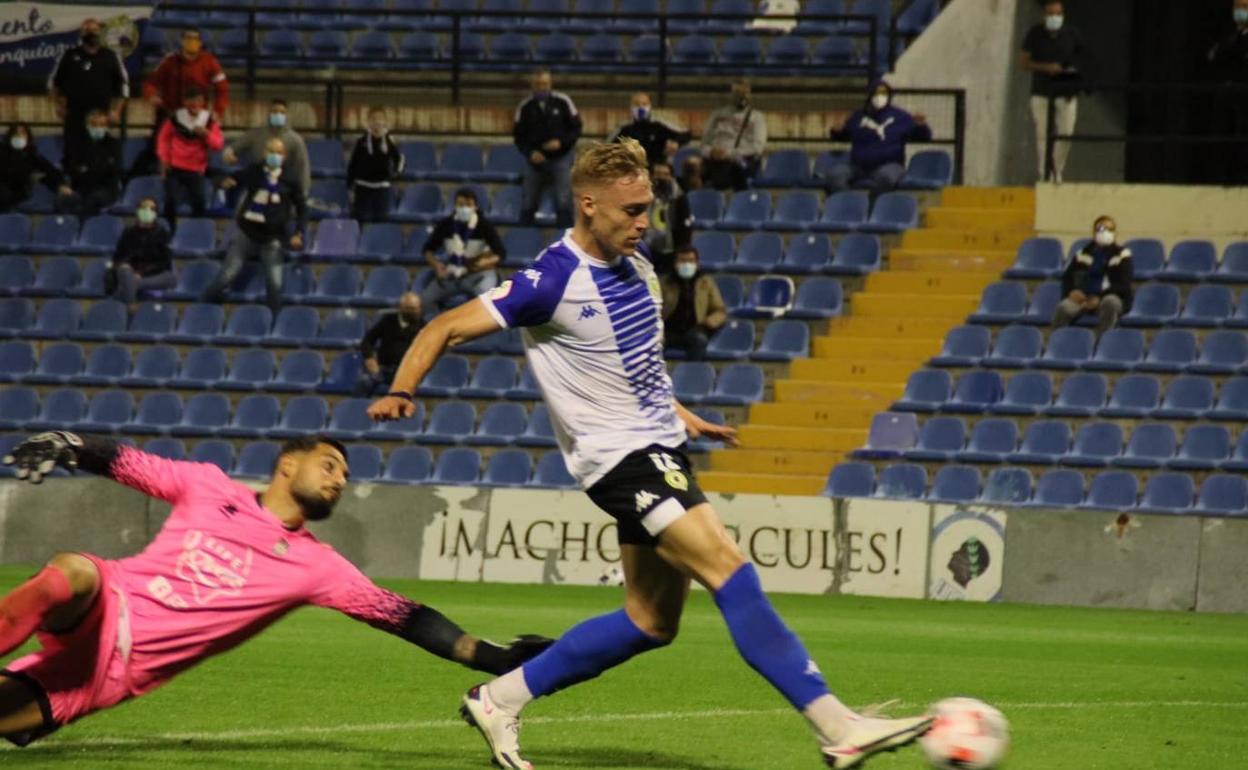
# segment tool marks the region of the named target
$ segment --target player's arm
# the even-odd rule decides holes
[[[76,469],[106,477],[150,496],[173,502],[183,494],[190,469],[208,468],[225,478],[214,466],[168,460],[105,437],[79,434],[65,431],[53,431],[34,435],[19,444],[4,459],[4,463],[15,467],[17,478],[38,483],[57,466],[72,470]]]
[[[740,444],[735,427],[716,424],[703,419],[673,399],[673,404],[678,415],[685,424],[690,440],[704,436],[713,440],[721,441],[733,446],[739,446]]]

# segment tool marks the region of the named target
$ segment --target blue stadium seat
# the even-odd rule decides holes
[[[709,72],[709,66],[716,62],[717,56],[715,41],[710,37],[696,33],[677,38],[673,47],[670,61],[678,67],[681,72],[687,74],[694,73]]]
[[[1186,367],[1188,372],[1211,374],[1228,374],[1243,370],[1248,364],[1248,335],[1238,330],[1222,330],[1212,332],[1204,337],[1199,356],[1196,362]]]
[[[518,400],[527,401],[541,399],[541,394],[536,379],[531,368],[527,366],[521,371],[517,385],[507,390],[504,394],[504,398],[511,400]]]
[[[770,71],[776,71],[776,67],[789,66],[791,71],[784,74],[798,74],[801,66],[805,64],[808,58],[808,49],[806,40],[793,34],[789,34],[771,39],[767,46],[765,63],[773,66]]]
[[[193,396],[187,401],[184,411],[179,422],[170,426],[169,430],[175,435],[190,436],[219,436],[224,432],[230,419],[230,403],[224,395],[215,393],[201,393]],[[238,435],[261,436],[261,432],[251,433],[233,433],[227,435]],[[244,401],[239,404],[239,410],[243,410]]]
[[[1177,287],[1161,284],[1146,284],[1139,287],[1134,299],[1131,310],[1122,317],[1121,325],[1131,327],[1148,327],[1168,325],[1178,316],[1180,297]]]
[[[1048,407],[1052,400],[1052,381],[1049,375],[1043,372],[1023,372],[1011,376],[1007,383],[1002,399],[991,407],[990,412],[997,414],[1031,415],[1039,413]]]
[[[693,226],[700,229],[715,227],[723,215],[723,194],[717,190],[707,189],[691,190],[687,195]]]
[[[763,229],[783,231],[805,230],[817,221],[820,211],[820,205],[815,193],[807,190],[792,190],[781,194],[769,220],[763,223]]]
[[[752,322],[740,320],[729,320],[719,330],[709,342],[707,350],[707,357],[716,360],[744,359],[753,350],[755,330]]]
[[[1161,388],[1159,380],[1152,375],[1128,375],[1117,380],[1108,404],[1100,412],[1101,416],[1127,418],[1142,417],[1150,415],[1158,408]]]
[[[734,363],[723,368],[710,395],[705,398],[705,403],[721,405],[748,405],[762,400],[764,391],[764,377],[762,369],[754,364]]]
[[[360,398],[346,398],[338,401],[334,406],[330,414],[326,434],[334,438],[348,441],[362,439],[370,434],[373,424],[366,411],[370,403],[368,399]]]
[[[1167,423],[1143,423],[1134,428],[1123,452],[1120,457],[1111,459],[1111,464],[1117,467],[1148,469],[1160,468],[1169,463],[1177,451],[1178,442],[1174,429]]]
[[[822,492],[824,496],[840,498],[855,497],[870,497],[874,493],[875,485],[875,470],[869,463],[853,462],[839,463],[830,472],[825,487]]]
[[[1027,469],[1006,467],[994,469],[987,478],[984,484],[980,499],[983,503],[1010,504],[1025,504],[1031,499],[1032,491],[1032,476]]]
[[[810,162],[805,150],[796,149],[775,150],[768,153],[762,170],[753,180],[754,186],[767,187],[790,188],[808,186],[811,177]],[[810,216],[806,217],[801,221],[809,222],[813,220],[818,212],[817,201],[811,193],[808,199],[815,204]],[[777,204],[777,212],[781,211],[783,205]]]
[[[225,352],[218,348],[193,348],[187,354],[176,377],[167,383],[167,387],[180,388],[207,388],[212,387],[225,377],[226,363]]]
[[[133,214],[141,200],[148,197],[153,198],[157,203],[158,210],[163,209],[163,180],[158,176],[141,176],[131,178],[127,183],[120,200],[109,209],[109,213],[116,215],[128,216]]]
[[[1221,470],[1228,472],[1232,472],[1241,473],[1248,472],[1248,429],[1240,432],[1239,437],[1232,452],[1231,457],[1222,464]],[[49,396],[44,396],[45,405]]]
[[[1084,364],[1084,368],[1102,371],[1124,371],[1132,369],[1143,359],[1145,352],[1145,337],[1139,330],[1116,328],[1107,331],[1101,335],[1093,357]]]
[[[1034,288],[1026,310],[1020,320],[1024,323],[1035,325],[1048,326],[1052,323],[1057,306],[1061,299],[1060,283],[1054,282],[1046,282]]]
[[[9,296],[30,293],[35,281],[35,271],[31,260],[24,256],[6,256],[0,258],[0,296]]]
[[[362,312],[353,308],[333,310],[325,319],[318,335],[313,344],[318,347],[327,347],[340,348],[357,346],[365,333],[365,318]]]
[[[913,448],[901,452],[907,460],[921,461],[947,462],[966,445],[966,423],[961,417],[934,417],[927,420],[923,425]]]
[[[869,197],[864,191],[842,191],[831,194],[826,199],[818,221],[811,224],[809,229],[826,232],[847,232],[857,230],[866,222],[869,212]]]
[[[924,496],[927,488],[927,473],[921,466],[905,463],[886,466],[882,469],[878,476],[874,497],[894,499],[918,499]]]
[[[1169,468],[1198,471],[1213,470],[1229,459],[1232,447],[1229,430],[1225,426],[1213,424],[1196,424],[1188,428],[1184,434],[1182,442],[1176,455],[1167,464]]]
[[[776,269],[781,273],[807,274],[820,272],[828,265],[832,255],[832,247],[826,234],[797,234],[790,237],[783,259]]]
[[[64,384],[77,377],[84,368],[84,353],[82,347],[76,343],[57,343],[44,348],[34,372],[21,378],[21,382],[33,384]]]
[[[214,464],[227,474],[233,470],[236,460],[233,446],[228,442],[221,440],[202,440],[197,442],[190,451],[189,461]]]
[[[1233,315],[1234,309],[1234,301],[1231,290],[1227,286],[1215,285],[1200,285],[1191,289],[1177,322],[1180,326],[1210,328],[1219,326]]]
[[[1239,284],[1248,282],[1248,241],[1239,241],[1228,245],[1224,251],[1223,256],[1215,273],[1206,279],[1215,282]]]
[[[1005,276],[1011,279],[1051,279],[1060,277],[1063,269],[1062,245],[1058,239],[1046,237],[1032,237],[1024,241],[1019,247],[1014,265],[1006,271]]]
[[[34,307],[30,300],[22,298],[7,298],[0,300],[0,338],[24,336],[25,331],[31,327],[34,320]]]
[[[496,225],[517,225],[520,220],[523,198],[523,192],[521,186],[517,184],[506,184],[496,189],[490,203],[490,221]],[[507,256],[504,260],[506,264],[518,265],[522,263],[519,257],[512,257],[511,250],[507,248]],[[514,228],[509,228],[503,237],[506,245],[506,238]]]
[[[431,412],[428,426],[423,438],[426,443],[445,444],[456,444],[461,442],[468,436],[472,434],[476,416],[475,408],[470,403],[459,401],[444,401],[437,404]]]
[[[961,462],[986,463],[1001,463],[1018,448],[1018,425],[1014,420],[1006,418],[990,418],[977,421],[964,451],[957,452],[956,459]]]
[[[181,439],[166,437],[158,437],[147,440],[143,447],[143,451],[166,459],[178,461],[186,459],[186,445]]]
[[[419,385],[416,392],[421,396],[446,398],[455,396],[459,390],[467,385],[469,376],[469,363],[466,357],[456,355],[445,355],[438,360]]]
[[[356,247],[355,256],[357,260],[372,262],[387,262],[393,259],[400,253],[402,245],[402,232],[400,226],[394,223],[371,223],[365,225],[359,241]]]
[[[508,449],[498,452],[491,457],[486,467],[481,483],[488,486],[521,487],[528,484],[532,474],[532,462],[528,453],[523,450]]]
[[[540,229],[527,227],[509,227],[502,238],[506,254],[505,263],[510,266],[523,267],[531,263],[546,246],[547,241]]]
[[[224,332],[214,338],[213,342],[218,344],[245,345],[258,344],[268,338],[273,320],[270,308],[260,305],[242,305],[234,308],[227,321]]]
[[[1202,240],[1186,240],[1175,244],[1171,250],[1169,259],[1157,278],[1167,281],[1192,282],[1204,280],[1215,271],[1217,259],[1215,247],[1211,242]]]
[[[1248,421],[1248,377],[1234,377],[1223,382],[1217,402],[1205,416],[1207,419],[1222,420]]]
[[[79,232],[79,222],[76,216],[58,215],[44,217],[35,227],[30,242],[26,247],[27,251],[38,254],[62,254],[70,252],[77,239]]]
[[[280,310],[269,335],[261,340],[262,344],[272,346],[302,347],[309,344],[315,339],[320,316],[315,308],[303,306],[287,306]]]
[[[859,229],[865,232],[882,233],[899,233],[918,226],[918,203],[914,196],[905,192],[888,192],[879,196],[874,203],[869,219]]]
[[[581,57],[583,62],[592,63],[594,70],[618,71],[619,63],[623,58],[623,51],[620,37],[614,34],[598,33],[582,39]],[[657,48],[657,40],[643,42],[642,48],[652,44]],[[639,53],[645,54],[644,50],[639,49]]]
[[[257,390],[267,387],[273,380],[276,364],[273,353],[268,350],[247,349],[236,353],[231,362],[229,371],[225,379],[217,383],[212,387],[228,390]]]
[[[952,390],[952,379],[947,372],[936,370],[920,370],[910,375],[901,399],[893,404],[892,408],[906,411],[927,412],[934,412],[949,400]]]
[[[1192,477],[1183,473],[1160,473],[1151,476],[1148,480],[1138,506],[1138,510],[1165,513],[1188,513],[1192,508],[1195,491]]]
[[[29,338],[48,339],[57,339],[70,336],[78,327],[81,315],[80,307],[77,301],[66,298],[55,298],[43,301],[33,326],[21,330],[21,336]],[[28,306],[25,300],[15,300],[16,304],[9,309],[17,313],[18,317],[9,319],[9,323],[17,324],[22,322],[22,315]],[[0,337],[6,336],[4,315],[6,303],[14,300],[0,300]],[[10,328],[9,331],[16,334],[17,328]]]
[[[770,232],[754,232],[744,237],[738,247],[735,261],[723,266],[727,270],[746,273],[763,273],[773,271],[782,258],[784,251],[783,241],[779,234]]]
[[[116,300],[106,299],[92,304],[84,315],[80,327],[70,335],[76,339],[98,341],[110,341],[115,339],[125,331],[127,322],[127,310],[125,305]]]
[[[502,446],[510,444],[520,435],[524,433],[527,426],[528,416],[523,405],[512,402],[492,403],[484,412],[477,430],[463,440],[465,444]]]
[[[436,167],[437,163],[436,152],[432,143],[427,141],[408,141],[399,144],[399,149],[404,158],[404,169],[402,173],[402,179],[425,179]],[[426,33],[413,33],[413,35],[423,38]],[[413,36],[404,37],[405,42]],[[438,210],[441,206],[439,197]]]
[[[502,144],[493,146],[488,149],[483,170],[475,178],[480,181],[516,184],[520,182],[527,167],[527,161],[513,144]],[[572,40],[565,35],[555,34],[539,39],[538,46],[540,51],[544,40],[563,39]],[[492,215],[497,222],[497,209],[492,209]]]
[[[21,292],[27,296],[48,296],[52,297],[66,295],[81,282],[81,272],[76,259],[66,256],[40,258],[39,270],[33,283]]]
[[[1045,472],[1037,481],[1032,503],[1038,505],[1062,508],[1076,507],[1082,504],[1084,499],[1084,486],[1082,473],[1074,470],[1051,470]]]
[[[501,69],[507,70],[516,67],[521,67],[532,58],[532,42],[527,34],[516,32],[505,32],[494,36],[490,42],[488,49],[489,58],[503,63]]]
[[[987,355],[991,339],[991,332],[986,326],[967,325],[954,328],[947,334],[939,354],[931,359],[929,364],[935,366],[968,367],[976,366]]]
[[[699,404],[710,392],[713,386],[715,378],[715,371],[711,364],[704,362],[680,362],[671,372],[674,393],[677,399],[683,404]]]
[[[1145,360],[1138,365],[1137,369],[1144,371],[1167,372],[1175,372],[1184,370],[1197,359],[1197,348],[1195,336],[1190,331],[1174,329],[1163,329],[1154,337]]]
[[[322,29],[313,32],[306,42],[306,50],[308,57],[314,61],[320,61],[344,58],[347,54],[348,40],[344,31]],[[318,141],[332,141],[330,140],[309,140],[309,158],[314,172],[323,175],[339,174],[339,169],[332,165],[332,156],[328,152],[319,157],[312,149],[312,143]],[[338,146],[338,151],[341,155],[341,144],[335,141]],[[345,171],[344,163],[341,171]]]
[[[853,67],[861,63],[861,59],[855,47],[853,40],[838,34],[832,34],[819,40],[812,49],[810,58],[812,64],[822,67],[843,70]]]
[[[972,467],[955,465],[948,465],[940,468],[935,475],[926,499],[937,502],[968,503],[977,499],[980,494],[982,478],[978,469]]]
[[[569,489],[575,488],[577,485],[575,480],[568,471],[562,455],[557,451],[552,451],[542,455],[538,462],[531,486],[546,488]]]
[[[1017,451],[1007,456],[1007,462],[1029,465],[1050,465],[1056,463],[1058,458],[1068,453],[1071,442],[1070,426],[1065,422],[1056,420],[1038,420],[1027,426],[1020,445]]]
[[[1081,368],[1092,356],[1095,338],[1091,330],[1080,327],[1063,327],[1055,330],[1050,334],[1047,347],[1035,365],[1049,369],[1072,369]]]
[[[1122,454],[1124,442],[1121,428],[1116,423],[1102,422],[1092,422],[1082,426],[1076,434],[1071,451],[1065,456],[1059,459],[1059,464],[1080,467],[1105,467]]]
[[[0,253],[24,251],[31,240],[32,224],[30,219],[26,214],[12,212],[0,214]],[[0,265],[8,266],[8,262],[0,262]],[[6,275],[1,271],[0,275]]]
[[[841,238],[836,247],[832,262],[825,270],[833,274],[862,275],[879,270],[881,266],[881,245],[877,236],[858,233],[851,233]]]
[[[263,441],[245,444],[239,453],[233,475],[248,478],[267,478],[272,474],[280,449],[279,445],[273,442]]]
[[[304,395],[290,398],[286,403],[280,414],[269,427],[264,430],[265,435],[281,438],[289,438],[321,432],[327,423],[329,409],[324,399],[318,396]],[[267,411],[262,400],[272,398],[258,395],[245,397],[244,401],[257,399],[255,409],[259,411]],[[249,430],[251,426],[240,426]],[[239,421],[236,413],[235,424]],[[264,413],[263,417],[267,419],[268,415]]]
[[[785,276],[763,276],[754,282],[750,289],[749,294],[741,305],[732,311],[733,316],[748,318],[777,318],[786,314],[794,299],[794,288],[792,280]]]
[[[771,200],[768,192],[757,190],[744,190],[734,193],[722,218],[714,225],[716,229],[744,231],[755,230],[761,227],[765,221],[769,219],[771,210]],[[697,218],[695,214],[695,226],[701,226]]]
[[[181,399],[176,393],[157,392],[144,395],[140,402],[131,422],[121,427],[123,431],[130,433],[167,435],[173,427],[179,424],[182,419],[183,407]]]
[[[219,262],[207,260],[195,260],[183,266],[178,272],[178,284],[174,289],[164,292],[164,296],[170,299],[189,300],[197,300],[203,295],[204,291],[216,276],[220,268]],[[104,269],[99,270],[100,280],[99,285],[89,283],[88,276],[93,273],[96,265],[105,265],[102,259],[90,264],[84,272],[83,286],[73,294],[77,296],[99,296],[103,294],[102,281]]]
[[[139,307],[131,321],[128,329],[115,337],[121,341],[136,342],[148,342],[166,339],[172,334],[177,320],[177,314],[175,305],[156,302],[144,302]]]
[[[442,181],[461,182],[475,181],[484,175],[484,158],[479,144],[470,143],[453,142],[446,144],[443,148],[439,165],[429,176],[429,178]],[[502,35],[495,40],[496,51],[499,44],[497,40],[508,38],[523,39],[527,49],[527,39],[522,35]]]
[[[444,204],[441,189],[436,183],[426,182],[407,186],[396,210],[391,213],[391,218],[398,221],[407,222],[419,222],[426,223],[435,221],[441,217]]]
[[[809,0],[802,6],[798,23],[793,34],[811,36],[830,35],[841,30],[842,21],[833,19],[810,19],[809,16],[840,16],[846,14],[845,0]]]
[[[326,261],[355,258],[360,231],[358,223],[352,219],[343,219],[327,218],[319,222],[313,242],[308,254],[311,258]],[[345,267],[340,264],[334,267]]]
[[[953,164],[951,156],[945,150],[922,150],[917,152],[910,158],[907,169],[900,181],[899,186],[906,189],[939,190],[951,184],[953,177]]]
[[[134,409],[133,397],[129,393],[119,390],[104,390],[96,393],[90,400],[85,418],[75,426],[77,430],[84,432],[110,433],[119,430],[122,425],[129,423]]]
[[[1138,495],[1138,482],[1135,474],[1124,471],[1107,471],[1098,474],[1093,478],[1082,506],[1083,508],[1117,511],[1131,510],[1135,507]]]
[[[1224,326],[1231,328],[1242,329],[1248,328],[1248,291],[1243,291],[1238,296],[1232,316],[1224,321]]]
[[[281,392],[298,392],[314,390],[321,380],[325,367],[324,359],[319,351],[311,350],[298,350],[286,354],[282,360],[275,379],[266,385],[265,389]]]
[[[430,450],[426,447],[405,446],[394,449],[389,454],[381,481],[396,483],[417,483],[427,481],[432,470],[433,460]]]
[[[982,365],[995,368],[1023,368],[1037,365],[1043,348],[1043,337],[1039,330],[1030,326],[1013,324],[1006,327],[998,333],[996,341],[991,353],[981,361]]]
[[[89,356],[83,373],[75,378],[76,383],[84,385],[115,386],[130,373],[133,364],[127,347],[115,344],[96,346]]]
[[[366,483],[378,481],[383,476],[383,456],[379,447],[368,444],[349,444],[347,448],[347,459],[352,481],[358,483]]]
[[[1049,416],[1087,416],[1097,413],[1104,407],[1108,394],[1108,387],[1106,378],[1102,374],[1081,372],[1068,376],[1063,382],[1054,404],[1044,411]]]
[[[745,299],[744,281],[738,276],[722,273],[714,274],[714,279],[726,307],[730,313],[744,303]],[[822,281],[831,279],[818,279]]]
[[[395,306],[400,296],[408,290],[408,273],[405,268],[395,265],[389,265],[373,268],[369,271],[360,295],[353,300],[352,304],[389,308]]]
[[[135,358],[131,372],[117,382],[121,387],[164,387],[176,377],[179,361],[176,349],[167,345],[142,346]]]
[[[210,341],[222,333],[224,325],[224,309],[218,304],[198,303],[189,306],[184,310],[174,330],[164,337],[170,342],[189,343],[201,343]]]
[[[525,431],[516,440],[516,445],[534,447],[552,447],[556,446],[555,434],[549,418],[549,413],[545,404],[538,404],[530,414]]]
[[[980,413],[988,411],[1002,397],[1004,388],[1000,374],[994,371],[975,370],[964,373],[958,379],[951,398],[943,406],[939,411],[959,413]]]
[[[908,413],[890,412],[882,412],[875,415],[872,420],[865,445],[852,454],[856,457],[866,459],[891,459],[900,457],[915,446],[919,436],[919,429],[916,416]]]
[[[176,230],[170,242],[170,249],[175,257],[186,258],[208,258],[217,252],[215,229],[215,223],[208,219],[185,218],[179,220]]]
[[[395,47],[391,36],[386,32],[378,30],[372,30],[360,34],[352,41],[350,54],[353,58],[365,61],[371,68],[389,68],[389,60],[395,57]]]
[[[990,284],[983,292],[978,310],[969,317],[972,322],[993,324],[1000,323],[1010,323],[1018,321],[1025,311],[1027,306],[1026,290],[1022,283],[1007,281]]]
[[[25,341],[13,341],[0,344],[0,382],[12,382],[19,381],[29,374],[35,369],[36,361],[34,350],[30,343]]]
[[[358,351],[348,351],[339,354],[331,361],[328,372],[318,387],[318,392],[329,393],[348,393],[353,391],[358,380],[359,374],[362,370],[362,361]]]
[[[17,428],[24,429],[28,428],[28,423],[34,421],[40,410],[39,396],[33,389],[22,387],[8,387],[0,391],[0,429],[9,430]]]
[[[796,358],[803,358],[809,356],[810,338],[809,326],[803,321],[791,320],[777,320],[768,324],[757,351],[751,354],[751,359],[759,361],[790,361]]]
[[[791,318],[810,319],[829,318],[839,316],[843,308],[843,292],[840,280],[824,277],[807,278],[799,287],[796,298],[787,315]],[[721,295],[723,290],[721,284]]]
[[[1207,477],[1201,485],[1196,504],[1196,511],[1205,515],[1222,516],[1242,516],[1248,514],[1248,482],[1240,475],[1214,474]]]
[[[327,267],[320,275],[315,292],[309,299],[317,304],[330,304],[343,305],[350,304],[361,292],[362,277],[358,267],[351,264],[335,264]]]
[[[722,268],[735,261],[736,251],[735,240],[731,234],[726,232],[699,232],[694,236],[692,244],[698,253],[701,266],[705,269],[711,269]]]

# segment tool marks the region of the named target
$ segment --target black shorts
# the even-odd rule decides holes
[[[658,534],[687,510],[708,500],[698,486],[688,459],[683,451],[655,444],[631,453],[586,491],[597,506],[617,520],[619,544],[654,545],[658,542]]]

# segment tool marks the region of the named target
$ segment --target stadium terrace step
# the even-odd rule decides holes
[[[919,309],[925,318],[950,319],[964,320],[979,304],[980,298],[978,294],[957,295],[907,294],[882,294],[862,293],[853,297],[852,305],[855,318],[877,320],[885,318],[896,318],[899,314]]]
[[[973,187],[951,186],[943,189],[941,195],[941,205],[956,208],[997,208],[1024,209],[1034,213],[1036,198],[1034,187]]]
[[[794,380],[862,384],[867,383],[904,383],[909,374],[922,366],[922,361],[935,352],[918,359],[846,361],[826,358],[797,359],[792,362],[790,369],[790,377]],[[938,351],[941,344],[937,341],[932,343],[932,351]]]
[[[756,403],[749,408],[750,423],[762,425],[784,426],[808,428],[814,427],[835,428],[856,428],[861,429],[868,425],[871,418],[880,410],[869,404],[801,404],[779,403]]]
[[[946,250],[914,249],[897,248],[891,251],[888,258],[891,270],[928,272],[937,271],[964,273],[972,272],[988,274],[995,278],[1015,263],[1015,254],[1011,252],[953,252]]]
[[[777,474],[796,474],[817,476],[827,473],[828,469],[843,459],[848,450],[840,452],[822,451],[775,451],[744,449],[728,452],[718,452],[711,454],[709,471],[717,471],[752,474],[756,473]]]
[[[864,292],[872,294],[912,294],[932,292],[940,294],[965,295],[980,295],[986,286],[993,281],[994,276],[983,273],[973,273],[969,274],[946,271],[932,272],[900,271],[894,270],[886,272],[879,272],[868,275]]]
[[[1034,232],[1034,213],[1028,209],[996,208],[958,208],[939,206],[926,210],[924,221],[927,227],[940,229],[1023,231],[1030,233]]]
[[[797,495],[813,496],[818,494],[823,488],[827,472],[816,476],[807,475],[752,474],[721,471],[704,471],[699,476],[699,482],[703,489],[714,492],[744,494]]]
[[[917,364],[932,356],[934,340],[930,338],[918,339],[898,338],[881,333],[874,337],[849,337],[838,335],[821,336],[814,338],[812,356],[819,358],[828,358],[844,362],[885,361],[913,361]]]
[[[904,248],[923,249],[943,249],[961,252],[970,251],[1007,252],[1014,255],[1023,241],[1033,234],[1030,230],[1023,231],[973,230],[952,228],[948,229],[935,229],[924,228],[907,230],[903,233],[900,246]]]
[[[877,383],[795,380],[780,380],[775,383],[776,401],[782,403],[797,403],[836,404],[855,403],[859,404],[874,403],[881,409],[887,409],[888,405],[900,398],[905,386],[897,382]]]
[[[718,452],[713,454],[734,454],[739,451],[754,450],[835,452],[842,455],[863,445],[867,436],[867,430],[860,428],[836,428],[818,429],[765,425],[747,424],[739,428],[739,436],[744,449],[730,452]]]

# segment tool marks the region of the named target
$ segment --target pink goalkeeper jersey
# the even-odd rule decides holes
[[[374,584],[341,555],[303,528],[291,530],[259,503],[256,492],[230,479],[216,465],[173,461],[123,446],[110,468],[113,480],[173,504],[171,515],[149,546],[137,556],[111,562],[126,594],[131,628],[131,689],[136,695],[159,685],[172,676],[210,656],[233,648],[296,608],[309,604],[330,608],[389,632],[398,632],[416,603]]]

